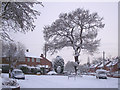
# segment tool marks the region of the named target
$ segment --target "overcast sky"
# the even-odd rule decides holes
[[[97,57],[102,56],[102,52],[105,51],[106,53],[106,57],[114,57],[118,55],[118,7],[117,2],[43,2],[44,7],[39,6],[35,6],[35,9],[39,10],[41,13],[41,15],[36,19],[35,23],[36,27],[34,31],[33,32],[29,32],[26,34],[16,34],[12,36],[15,40],[23,43],[26,47],[33,55],[40,56],[41,53],[43,53],[43,45],[45,41],[44,42],[43,33],[43,27],[46,25],[51,25],[51,23],[55,21],[58,17],[60,13],[70,12],[78,8],[82,8],[90,10],[91,13],[96,12],[97,12],[99,16],[104,18],[103,23],[105,23],[105,25],[104,29],[99,30],[98,37],[96,38],[101,39],[101,44],[99,48],[99,52],[98,54],[94,54],[94,56],[91,56],[87,54],[83,53],[81,53],[80,58],[79,58],[82,64],[87,62],[88,55],[90,57]],[[52,56],[47,53],[47,57],[50,61],[58,55],[59,55],[64,58],[65,62],[70,61],[74,61],[73,54],[73,52],[71,48],[67,48],[63,49],[58,53]],[[92,62],[92,59],[91,60]]]

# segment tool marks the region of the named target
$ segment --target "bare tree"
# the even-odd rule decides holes
[[[0,18],[2,18],[2,31],[0,31],[1,38],[7,40],[11,40],[9,33],[11,31],[17,32],[21,32],[25,33],[29,31],[33,31],[35,27],[34,22],[34,21],[37,17],[38,16],[40,15],[40,11],[39,13],[38,11],[33,9],[33,8],[35,4],[39,4],[43,6],[41,2],[2,2],[2,11],[0,15],[1,15]]]
[[[3,47],[2,47],[2,55],[3,57],[6,57],[6,60],[8,60],[9,63],[10,70],[9,70],[9,77],[11,77],[10,74],[12,70],[18,61],[24,60],[25,59],[25,48],[24,45],[20,43],[14,43],[13,42],[12,43],[10,42],[10,43],[3,42],[2,44],[3,44]],[[7,59],[7,58],[9,58]]]
[[[59,50],[60,50],[65,47],[72,47],[74,51],[75,55],[74,53],[75,62],[77,62],[79,63],[78,57],[79,57],[81,50],[84,50],[92,54],[99,49],[97,47],[99,46],[100,40],[94,39],[97,37],[98,33],[98,29],[100,29],[104,27],[104,24],[102,22],[103,18],[99,17],[100,16],[96,13],[90,13],[89,10],[86,10],[79,8],[74,11],[67,13],[62,13],[59,15],[59,19],[58,19],[50,25],[44,27],[44,37],[48,48],[47,50],[51,52],[53,54]]]

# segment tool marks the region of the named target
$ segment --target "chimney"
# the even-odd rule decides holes
[[[29,52],[29,49],[27,49],[26,52]]]
[[[44,55],[42,53],[40,57],[44,57]]]

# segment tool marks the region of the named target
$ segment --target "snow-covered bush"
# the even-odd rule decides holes
[[[31,73],[33,74],[37,74],[37,71],[39,71],[35,68],[31,68]]]
[[[59,74],[63,73],[64,67],[64,59],[62,57],[58,56],[54,59],[53,65],[55,72],[59,73]]]
[[[17,80],[13,79],[6,78],[2,78],[2,88],[19,88],[20,87],[18,83],[17,84]]]
[[[57,72],[60,73],[61,71],[61,66],[58,66],[57,68]]]
[[[46,74],[50,75],[54,75],[58,74],[54,71],[51,71]]]
[[[65,66],[65,72],[66,70],[68,74],[75,73],[75,65],[77,68],[78,64],[77,63],[72,61],[68,61],[66,65]]]

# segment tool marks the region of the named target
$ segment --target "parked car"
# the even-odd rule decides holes
[[[96,71],[96,78],[103,79],[107,79],[107,71],[102,69],[100,69]]]
[[[23,72],[21,71],[23,70],[18,69],[14,69],[11,74],[11,77],[17,79],[25,79],[25,76]]]
[[[116,78],[120,78],[120,73],[117,71],[113,73],[113,77]]]
[[[116,78],[120,78],[120,74],[114,74],[113,77]]]

